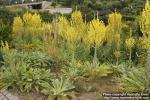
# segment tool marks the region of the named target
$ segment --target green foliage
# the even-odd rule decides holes
[[[77,61],[79,60],[80,61],[89,61],[93,58],[92,57],[90,54],[90,50],[83,44],[85,43],[81,43],[79,44],[75,47],[74,56]],[[70,61],[72,56],[71,52],[72,54],[72,50],[70,50],[69,46],[63,45],[62,45],[61,49],[59,49],[60,54],[60,58],[66,60],[66,61]]]
[[[132,92],[150,92],[150,79],[149,74],[150,76],[149,69],[150,71],[149,67],[148,69],[144,67],[145,68],[135,68],[133,67],[130,71],[125,74],[124,72],[122,79],[122,80],[125,91]]]
[[[83,65],[86,66],[88,68],[88,72],[87,72],[89,76],[89,77],[93,78],[97,77],[96,78],[106,77],[113,73],[111,66],[112,65],[107,64],[103,64],[101,65],[98,63],[95,68],[93,68],[91,63],[87,62]]]
[[[56,61],[51,57],[45,53],[43,53],[38,51],[34,52],[22,51],[21,52],[16,50],[11,50],[7,52],[6,51],[5,49],[5,54],[3,51],[2,54],[3,52],[4,62],[5,60],[4,65],[6,67],[10,67],[17,63],[18,61],[22,61],[27,64],[31,67],[36,68],[49,68],[54,67],[58,65]]]
[[[53,60],[55,59],[53,59],[48,55],[47,54],[36,51],[37,52],[30,52],[25,54],[24,51],[22,54],[27,56],[24,58],[24,62],[25,62],[31,66],[31,67],[44,68],[52,67],[57,63]]]
[[[0,20],[0,40],[6,41],[10,41],[11,39],[11,35],[12,29],[10,25],[8,24],[10,23],[4,24],[1,19]]]
[[[70,64],[70,66],[65,68],[66,69],[62,70],[65,76],[66,76],[70,79],[74,80],[74,81],[82,79],[87,79],[88,81],[88,78],[91,79],[106,77],[112,74],[113,72],[113,68],[112,70],[111,65],[107,64],[101,64],[103,65],[97,64],[95,68],[94,66],[93,68],[92,63],[86,62],[85,63],[75,62],[74,64]]]
[[[54,79],[52,80],[52,84],[46,83],[48,82],[42,83],[41,82],[41,86],[45,88],[41,91],[41,92],[47,95],[48,95],[48,100],[56,100],[54,99],[61,100],[69,100],[69,98],[73,98],[71,99],[75,100],[75,97],[72,91],[74,88],[75,88],[69,80],[68,78],[62,77],[59,79]]]
[[[150,50],[148,47],[148,55],[146,59],[147,62],[146,63],[144,67],[139,67],[127,68],[130,69],[125,71],[121,74],[123,74],[121,80],[122,80],[125,91],[136,92],[150,92],[150,69],[149,65],[150,57],[149,59],[150,55]]]
[[[64,75],[70,79],[75,81],[78,80],[79,80],[86,77],[88,75],[88,71],[87,73],[88,69],[85,65],[84,67],[80,62],[77,63],[76,61],[74,64],[70,63],[69,66],[65,67],[66,68],[62,70],[63,74]]]
[[[18,9],[20,10],[14,9],[4,8],[0,8],[0,18],[1,18],[3,23],[5,24],[9,22],[10,24],[11,25],[15,16],[22,15],[27,11],[24,9],[20,9],[22,10]]]
[[[22,62],[19,62],[13,66],[5,68],[4,66],[3,70],[0,73],[0,79],[1,83],[3,83],[5,87],[5,88],[14,87],[14,86],[18,88],[19,88],[20,91],[25,92],[29,92],[34,89],[36,89],[36,91],[39,91],[40,86],[38,85],[42,82],[46,82],[44,81],[48,82],[50,81],[51,75],[49,71],[41,68],[42,69],[36,68],[32,68],[30,67],[26,64]]]

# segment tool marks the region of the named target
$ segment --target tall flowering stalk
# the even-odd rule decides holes
[[[44,23],[41,18],[40,15],[36,14],[37,13],[33,14],[29,13],[28,12],[24,14],[23,17],[15,17],[13,23],[13,32],[15,37],[18,42],[19,40],[21,44],[19,44],[19,48],[21,46],[22,48],[22,46],[26,48],[29,45],[29,47],[33,47],[31,46],[30,45],[38,46],[37,44],[42,40],[42,41],[46,41],[46,36],[47,38],[50,32],[51,34],[51,24],[49,23]],[[38,42],[38,43],[34,43],[37,42]]]
[[[71,52],[72,50],[72,62],[74,61],[75,47],[81,40],[85,32],[86,27],[85,27],[86,25],[84,24],[81,12],[76,10],[76,11],[72,13],[70,21],[69,19],[68,21],[65,17],[61,16],[58,20],[58,24],[57,22],[58,26],[58,32],[61,37],[65,40],[67,41],[68,47],[69,45]]]
[[[88,23],[87,28],[87,35],[84,39],[85,43],[90,47],[94,47],[94,51],[93,66],[95,67],[97,63],[97,49],[102,43],[105,38],[106,28],[104,23],[102,22],[104,21],[100,21],[97,17],[97,19],[93,19],[92,21]]]
[[[149,43],[150,39],[150,4],[149,0],[147,0],[147,1],[143,10],[141,17],[140,24],[140,28],[143,34],[143,42],[146,42],[147,45],[146,48],[148,51],[148,59],[150,59],[150,50],[149,45],[150,47],[150,41]]]
[[[13,28],[13,32],[16,34],[22,33],[24,29],[24,25],[22,19],[19,17],[15,17],[14,19]]]
[[[112,50],[114,54],[117,59],[116,65],[117,63],[118,65],[118,58],[119,58],[121,54],[120,53],[120,41],[121,43],[120,35],[122,28],[122,16],[119,12],[118,14],[115,10],[115,12],[109,15],[108,23],[107,30],[107,36],[106,34],[107,37],[106,38],[109,44],[111,45],[112,49]]]
[[[76,9],[72,14],[71,17],[72,28],[73,26],[74,28],[75,29],[77,34],[80,34],[78,35],[79,37],[78,38],[84,37],[82,36],[85,34],[86,28],[86,24],[84,22],[82,13]]]
[[[42,22],[42,20],[40,16],[41,15],[35,14],[37,13],[33,14],[29,13],[28,12],[24,14],[22,18],[20,17],[15,17],[13,23],[13,32],[16,34],[20,33],[25,34],[35,34],[33,35],[38,34],[40,34],[45,33],[45,29],[49,31],[51,30],[51,25],[50,23],[46,23]]]
[[[145,37],[149,37],[150,35],[150,5],[149,0],[147,0],[146,5],[145,3],[145,8],[143,10],[140,22],[140,27],[142,32],[144,36]]]
[[[132,38],[132,30],[130,30],[130,37],[127,39],[126,39],[125,43],[126,47],[129,51],[129,57],[130,67],[132,62],[131,56],[132,58],[132,47],[134,46],[135,42],[134,38]]]

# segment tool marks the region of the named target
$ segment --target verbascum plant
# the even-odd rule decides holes
[[[77,36],[80,36],[80,38],[83,37],[84,33],[85,35],[86,28],[86,24],[84,23],[82,13],[76,9],[71,15],[71,19],[72,25],[75,29],[76,30],[76,34],[81,34]]]
[[[16,17],[14,18],[13,27],[13,32],[18,35],[19,34],[23,32],[24,30],[24,25],[22,19],[20,17]]]
[[[146,5],[145,3],[145,8],[144,8],[141,16],[140,25],[141,30],[145,37],[146,37],[150,35],[150,5],[149,0],[147,0]]]
[[[81,42],[81,40],[83,36],[85,29],[85,25],[83,21],[81,12],[76,10],[76,11],[72,13],[70,21],[66,18],[63,16],[61,16],[58,20],[58,24],[57,22],[58,28],[58,34],[66,41],[68,42],[66,43],[67,45],[70,49],[72,53],[72,61],[71,59],[72,63],[74,61],[75,49],[75,45],[76,45]]]
[[[149,0],[147,0],[146,5],[145,3],[145,8],[143,10],[141,17],[140,24],[140,28],[143,34],[143,39],[142,43],[147,45],[144,46],[149,53],[150,49],[149,51],[150,41],[150,5]],[[146,57],[149,59],[149,56]]]
[[[132,31],[130,29],[130,37],[127,39],[126,39],[125,43],[126,47],[129,51],[129,57],[130,67],[132,62],[131,56],[132,58],[132,49],[135,44],[135,40],[132,36]]]
[[[85,38],[84,39],[85,44],[90,47],[94,47],[94,52],[93,65],[95,68],[97,61],[97,48],[101,45],[102,45],[103,42],[105,38],[106,34],[106,27],[104,23],[98,19],[93,19],[92,21],[88,23],[87,30],[87,34]]]
[[[106,38],[106,39],[109,44],[112,48],[112,51],[115,55],[116,53],[115,54],[116,50],[118,53],[120,50],[121,39],[120,36],[122,28],[122,16],[119,12],[118,14],[115,10],[115,12],[109,15],[108,24],[107,29],[106,33],[107,31]],[[119,63],[118,58],[118,56],[115,56],[117,60],[116,63],[117,65]]]

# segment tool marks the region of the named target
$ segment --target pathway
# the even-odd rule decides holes
[[[0,100],[20,100],[18,97],[12,94],[6,90],[5,89],[1,89],[3,90],[0,90]]]

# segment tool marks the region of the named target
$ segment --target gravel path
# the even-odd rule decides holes
[[[20,100],[18,97],[12,94],[6,90],[5,89],[1,89],[3,90],[0,90],[0,100]]]

